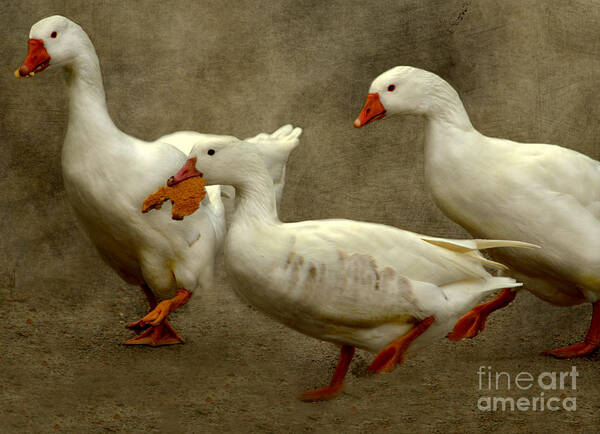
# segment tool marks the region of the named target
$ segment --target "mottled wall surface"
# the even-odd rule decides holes
[[[438,236],[463,236],[464,231],[443,217],[425,191],[423,175],[423,120],[416,117],[392,118],[356,131],[352,126],[374,77],[397,64],[413,65],[436,72],[457,87],[475,126],[484,134],[517,140],[561,144],[600,160],[600,2],[591,0],[559,1],[508,0],[286,1],[38,1],[0,3],[0,142],[3,156],[0,160],[0,314],[7,319],[0,333],[1,343],[0,409],[8,431],[27,426],[45,431],[57,426],[79,432],[101,430],[166,429],[195,431],[202,427],[263,430],[333,429],[346,423],[349,430],[368,431],[387,428],[471,430],[503,426],[512,429],[541,429],[547,424],[569,430],[599,423],[598,355],[576,363],[583,370],[578,413],[481,413],[476,409],[477,391],[475,369],[481,364],[517,371],[569,370],[573,363],[544,359],[535,352],[579,339],[590,321],[587,308],[557,309],[523,294],[514,306],[496,316],[480,340],[456,345],[443,342],[382,380],[363,377],[364,364],[355,369],[346,395],[333,403],[310,407],[295,401],[294,392],[326,382],[335,356],[332,347],[295,334],[246,308],[233,295],[221,271],[214,293],[202,295],[176,318],[189,343],[175,349],[126,349],[116,345],[128,335],[118,327],[145,311],[141,295],[127,287],[99,259],[75,225],[61,180],[60,153],[67,122],[65,85],[61,71],[49,69],[32,79],[16,80],[12,74],[25,57],[29,26],[45,16],[62,13],[80,24],[89,33],[100,57],[110,112],[120,129],[147,140],[182,128],[245,137],[289,123],[305,128],[301,143],[289,160],[287,184],[281,208],[283,221],[338,217],[380,222]],[[167,372],[181,381],[175,393],[163,375]],[[162,373],[144,389],[148,375]],[[153,403],[143,407],[140,396],[151,397]]]

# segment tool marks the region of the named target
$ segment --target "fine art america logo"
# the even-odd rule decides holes
[[[479,397],[477,404],[478,409],[482,411],[555,411],[562,410],[575,411],[577,407],[576,396],[568,396],[574,394],[577,388],[577,378],[579,374],[575,365],[570,371],[558,372],[543,372],[536,375],[526,371],[511,375],[507,372],[492,371],[492,366],[480,366],[477,372],[479,389],[483,395]],[[497,396],[502,393],[514,396]]]

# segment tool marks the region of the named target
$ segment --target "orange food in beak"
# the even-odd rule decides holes
[[[38,39],[29,39],[28,44],[28,54],[21,67],[15,71],[15,77],[19,78],[22,77],[32,76],[37,72],[39,72],[45,69],[49,66],[50,56],[45,49],[44,42]]]
[[[359,128],[373,121],[381,119],[385,117],[386,111],[379,98],[379,93],[370,93],[367,97],[364,105],[358,117],[354,122],[354,127]]]
[[[195,165],[197,161],[196,157],[188,159],[184,165],[175,175],[170,177],[167,182],[167,186],[173,186],[189,178],[194,177],[201,177],[204,175],[196,169]]]
[[[193,214],[200,206],[200,204],[206,194],[204,178],[196,177],[187,178],[180,182],[172,186],[162,186],[144,200],[142,207],[142,213],[146,213],[154,209],[160,209],[163,203],[170,199],[172,206],[172,219],[177,220],[183,220],[184,217]]]

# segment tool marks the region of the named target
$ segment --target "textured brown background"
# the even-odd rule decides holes
[[[462,236],[464,232],[443,217],[425,193],[423,178],[423,120],[415,117],[393,118],[357,131],[352,126],[373,77],[393,66],[404,63],[435,71],[457,87],[476,127],[485,134],[518,140],[558,143],[600,159],[600,55],[600,1],[451,0],[379,1],[38,1],[1,2],[0,51],[0,191],[0,425],[0,432],[92,432],[313,431],[324,432],[521,430],[597,431],[600,418],[600,355],[569,362],[538,356],[538,351],[580,340],[589,324],[589,307],[555,308],[524,293],[507,309],[494,315],[482,336],[471,342],[441,342],[414,356],[392,374],[369,378],[363,373],[372,356],[361,353],[355,361],[343,395],[330,403],[306,404],[295,400],[295,392],[327,383],[337,357],[336,348],[290,331],[249,308],[235,298],[221,269],[214,290],[196,296],[173,320],[188,342],[184,346],[156,349],[119,346],[131,334],[122,327],[146,312],[142,292],[123,283],[102,263],[74,224],[61,180],[60,151],[66,127],[66,94],[61,71],[49,70],[29,80],[14,80],[12,72],[24,59],[29,27],[41,18],[58,12],[80,23],[93,40],[101,61],[110,111],[118,127],[145,140],[180,129],[248,136],[289,123],[305,128],[301,146],[291,155],[282,209],[283,220],[340,217],[380,222],[440,236]],[[580,369],[577,412],[481,412],[475,408],[478,396],[476,370],[481,364],[512,373]]]

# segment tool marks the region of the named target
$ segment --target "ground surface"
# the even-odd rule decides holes
[[[100,260],[76,226],[65,197],[60,168],[60,151],[67,123],[67,98],[61,72],[51,68],[27,80],[15,80],[12,74],[24,58],[29,27],[41,17],[58,13],[74,18],[90,35],[101,59],[110,114],[124,131],[149,140],[172,131],[188,129],[247,137],[289,122],[304,127],[302,142],[290,158],[282,207],[283,220],[341,217],[385,223],[436,236],[466,236],[440,213],[427,195],[423,177],[423,120],[413,117],[389,119],[360,130],[351,128],[374,76],[395,65],[407,64],[429,69],[449,80],[460,92],[475,126],[485,134],[518,140],[561,144],[600,159],[600,55],[600,6],[597,1],[487,0],[341,1],[103,1],[27,0],[0,3],[0,150],[0,372],[0,432],[349,432],[597,432],[600,419],[600,354],[569,362],[540,356],[539,351],[580,341],[590,320],[590,307],[555,308],[524,293],[508,308],[492,316],[484,333],[476,340],[458,343],[440,342],[413,356],[393,373],[375,377],[364,375],[372,356],[360,352],[352,365],[343,395],[331,402],[306,404],[295,399],[298,392],[328,383],[337,359],[337,348],[292,332],[241,303],[233,293],[220,266],[215,287],[194,296],[189,304],[174,315],[173,324],[187,340],[185,345],[158,349],[121,346],[132,335],[123,326],[146,313],[145,300],[140,290],[123,284]],[[578,370],[577,390],[542,390],[537,384],[525,392],[501,383],[499,390],[479,390],[477,371],[482,366],[510,375]],[[540,397],[577,397],[577,411],[481,411],[476,407],[480,396]]]
[[[280,326],[240,302],[222,282],[209,294],[198,296],[174,318],[175,325],[187,340],[185,345],[153,349],[119,345],[131,335],[123,326],[144,313],[143,295],[111,278],[84,287],[70,286],[56,280],[19,292],[20,301],[7,301],[11,295],[3,291],[5,323],[0,332],[2,342],[0,400],[2,432],[48,432],[54,429],[67,432],[369,432],[387,431],[417,432],[479,431],[486,430],[542,432],[546,429],[593,432],[597,430],[600,393],[598,378],[599,355],[573,361],[561,361],[538,355],[538,351],[571,342],[585,332],[588,309],[555,309],[523,293],[514,305],[490,319],[488,329],[475,341],[458,343],[440,342],[411,357],[395,372],[374,377],[364,373],[372,356],[361,351],[352,365],[344,393],[335,401],[307,404],[295,399],[298,392],[328,383],[338,355],[334,346],[310,339]],[[570,371],[576,365],[579,374],[576,391],[544,391],[537,384],[528,391],[515,391],[514,382],[510,392],[502,382],[498,391],[479,390],[477,371],[482,364],[515,375],[525,370],[536,376],[543,372]],[[536,397],[542,392],[548,397],[565,395],[577,398],[577,411],[481,412],[476,406],[480,396]]]

